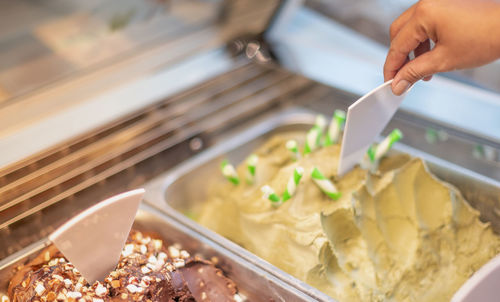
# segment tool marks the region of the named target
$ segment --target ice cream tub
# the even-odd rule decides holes
[[[311,297],[261,269],[242,259],[238,256],[174,220],[170,217],[146,205],[141,206],[134,223],[133,229],[143,232],[157,234],[167,245],[178,244],[193,255],[208,259],[215,263],[218,268],[222,270],[227,277],[235,282],[238,289],[238,295],[245,301],[315,301]],[[6,295],[8,284],[16,267],[25,263],[37,255],[41,251],[50,244],[49,239],[44,239],[0,261],[0,296]]]
[[[253,254],[231,241],[202,226],[189,217],[196,216],[201,206],[207,199],[207,193],[214,182],[222,181],[223,177],[220,172],[220,164],[225,158],[234,164],[243,162],[249,155],[253,151],[274,135],[300,131],[304,133],[311,128],[315,121],[316,115],[310,112],[304,111],[291,110],[257,121],[254,125],[236,133],[230,134],[213,147],[149,182],[146,188],[146,202],[162,211],[201,235],[216,242],[225,248],[300,290],[318,300],[325,301],[333,301],[331,297],[274,266]],[[392,151],[394,154],[406,153],[423,159],[429,170],[440,179],[449,183],[456,187],[470,204],[481,213],[481,220],[490,222],[494,231],[499,235],[500,227],[499,211],[497,208],[500,204],[500,186],[498,182],[410,147],[396,143]]]

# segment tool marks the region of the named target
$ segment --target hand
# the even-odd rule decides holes
[[[431,76],[436,73],[475,67],[486,64],[500,58],[500,2],[484,0],[421,0],[406,11],[394,21],[390,28],[391,44],[384,67],[384,75],[385,81],[393,79],[392,88],[395,95],[400,95],[412,84],[421,79],[430,80]],[[409,61],[408,57],[411,51],[414,51],[415,59]],[[435,47],[430,50],[430,40],[435,41]]]

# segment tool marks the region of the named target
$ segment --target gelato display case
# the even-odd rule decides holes
[[[482,87],[479,76],[472,82],[451,75],[437,76],[430,82],[416,84],[377,141],[397,127],[404,135],[390,152],[383,173],[366,174],[357,166],[358,181],[350,187],[332,172],[325,177],[345,190],[339,200],[329,200],[312,184],[309,169],[316,157],[303,158],[307,172],[298,188],[299,199],[274,207],[261,197],[260,185],[283,182],[283,177],[260,176],[267,180],[252,188],[242,184],[237,191],[248,205],[265,204],[265,214],[255,207],[239,212],[230,204],[235,194],[221,172],[221,163],[225,158],[243,173],[245,161],[256,149],[264,160],[266,174],[294,163],[265,157],[275,151],[288,158],[282,138],[294,138],[301,144],[320,113],[329,121],[335,110],[346,110],[357,98],[382,83],[382,63],[387,50],[380,38],[385,22],[366,36],[365,10],[351,18],[338,7],[353,10],[357,5],[342,6],[342,1],[324,1],[184,0],[70,1],[48,0],[0,1],[0,151],[0,300],[5,302],[9,280],[15,271],[49,245],[48,235],[77,214],[109,196],[144,186],[146,194],[133,226],[137,230],[156,233],[168,244],[178,243],[193,254],[212,260],[237,286],[240,294],[235,301],[338,301],[387,299],[393,293],[410,301],[419,301],[404,274],[409,274],[421,294],[428,287],[430,300],[442,284],[447,289],[446,298],[496,252],[500,228],[500,101],[492,80]],[[401,250],[404,242],[415,248],[409,237],[436,237],[416,253],[426,255],[433,248],[450,273],[454,268],[458,277],[439,284],[439,267],[388,257],[387,267],[402,267],[406,270],[388,270],[387,280],[403,280],[403,285],[377,292],[372,285],[385,282],[364,279],[361,262],[380,252],[371,246],[379,237],[388,242],[383,248]],[[418,170],[428,182],[440,183],[446,206],[415,184],[413,198],[431,218],[402,214],[407,207],[389,206],[371,211],[365,206],[393,198],[366,197],[382,187],[391,172],[397,176],[402,167],[412,170],[409,157],[419,162]],[[381,221],[377,227],[360,227],[364,210],[384,218],[387,210],[397,219],[411,221],[411,232],[398,232],[402,226]],[[335,166],[336,145],[317,150],[325,156],[315,162],[323,172]],[[338,235],[349,227],[363,238],[357,241],[370,256],[355,258],[358,249],[347,247],[354,238]],[[227,198],[229,210],[206,205]],[[308,225],[318,228],[309,233],[294,234],[295,229]],[[308,197],[318,207],[313,211],[300,208]],[[232,230],[225,232],[215,226],[221,218]],[[266,151],[270,138],[280,142],[275,149]],[[292,243],[293,239],[314,242],[313,247]],[[272,220],[260,226],[254,223],[255,216]],[[273,212],[284,212],[295,205],[293,213],[274,216]],[[391,190],[403,196],[407,190],[391,186]],[[264,254],[252,247],[258,244],[267,246]],[[384,13],[401,10],[406,0]],[[359,198],[361,185],[367,192],[364,200]],[[468,257],[454,258],[458,250]],[[421,269],[424,273],[413,275],[408,272]],[[374,0],[371,7],[387,4]],[[337,206],[350,215],[340,216]],[[436,223],[442,216],[446,223]]]

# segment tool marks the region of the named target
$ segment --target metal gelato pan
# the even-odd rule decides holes
[[[335,301],[316,289],[297,279],[251,253],[235,243],[200,225],[188,217],[198,209],[207,198],[207,192],[211,183],[223,180],[220,170],[220,163],[224,158],[235,164],[240,163],[254,150],[273,135],[299,131],[308,131],[314,123],[316,115],[308,111],[289,110],[259,121],[245,130],[233,134],[219,143],[173,169],[155,178],[146,185],[146,194],[145,201],[169,215],[204,236],[218,243],[222,246],[284,281],[289,283],[311,296],[322,301]],[[396,144],[391,152],[404,152],[424,159],[431,172],[443,180],[456,186],[470,203],[481,212],[481,220],[490,221],[496,233],[500,235],[500,183],[461,167],[402,144]]]
[[[238,287],[240,295],[247,301],[316,301],[310,297],[261,269],[256,267],[197,233],[184,226],[171,218],[146,205],[141,206],[134,223],[134,228],[141,231],[157,233],[167,244],[177,243],[193,255],[199,255],[206,259],[218,258],[217,266],[223,270],[225,274],[235,282]],[[27,262],[30,258],[35,256],[50,243],[45,239],[22,250],[0,261],[0,296],[6,294],[9,280],[15,267]]]

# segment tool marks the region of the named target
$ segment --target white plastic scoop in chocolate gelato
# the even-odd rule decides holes
[[[89,208],[76,216],[63,225],[48,237],[54,244],[84,277],[87,281],[91,284],[98,280],[102,281],[117,265],[120,255],[132,226],[137,211],[144,194],[144,189],[138,189],[114,196],[99,203]]]

